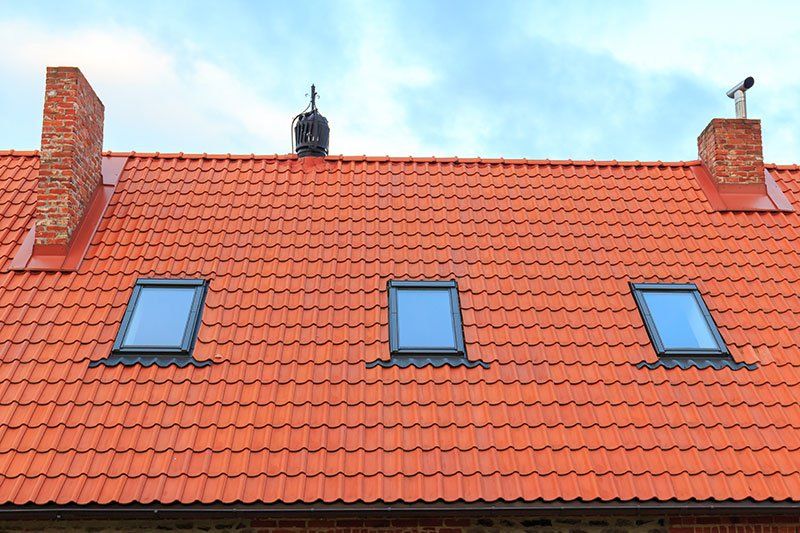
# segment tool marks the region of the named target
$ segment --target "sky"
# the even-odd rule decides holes
[[[331,124],[331,154],[346,154],[618,160],[696,160],[696,138],[711,118],[734,116],[733,101],[724,95],[728,88],[750,74],[757,80],[748,94],[749,117],[762,119],[765,161],[800,164],[800,2],[790,1],[500,1],[233,1],[0,1],[0,149],[37,149],[39,142],[46,65],[79,66],[104,103],[106,111],[104,148],[112,150],[270,154],[291,152],[290,119],[306,106],[310,83],[317,84],[319,107]]]

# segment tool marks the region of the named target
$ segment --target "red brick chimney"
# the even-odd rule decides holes
[[[48,67],[47,69],[36,208],[35,250],[40,254],[61,254],[65,253],[95,193],[102,182],[102,153],[104,106],[78,68],[72,67]]]
[[[761,120],[744,118],[728,119],[715,118],[711,121],[698,138],[698,152],[701,160],[718,186],[737,185],[750,185],[756,188],[765,186],[765,177],[762,150]]]

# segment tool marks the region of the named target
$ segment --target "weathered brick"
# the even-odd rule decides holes
[[[93,195],[102,181],[101,173],[104,109],[102,103],[80,71],[73,67],[48,67],[42,129],[39,177],[37,187],[36,222],[36,245],[64,251],[68,245]]]
[[[751,184],[764,185],[764,171],[760,121],[752,119],[713,119],[698,138],[698,155],[717,184]]]

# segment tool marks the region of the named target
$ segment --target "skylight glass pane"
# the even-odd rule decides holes
[[[154,287],[142,287],[122,343],[125,347],[139,346],[180,347],[190,317],[192,304],[196,289],[192,287]]]
[[[643,295],[660,337],[666,349],[688,348],[693,349],[718,349],[718,345],[706,319],[692,292],[666,291],[644,291]]]
[[[449,289],[398,289],[397,294],[398,328],[399,344],[404,348],[455,349],[455,335],[452,314],[451,298]]]

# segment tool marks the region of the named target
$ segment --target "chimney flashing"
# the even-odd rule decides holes
[[[793,212],[794,210],[791,204],[767,169],[764,169],[764,186],[753,184],[720,184],[715,182],[704,165],[699,164],[691,167],[694,176],[704,193],[713,210],[720,212]]]
[[[11,270],[46,271],[75,271],[80,267],[89,245],[109,204],[125,164],[129,156],[105,156],[102,160],[102,185],[96,190],[87,207],[81,222],[74,232],[69,245],[65,246],[36,245],[36,224],[30,229],[11,263]]]

